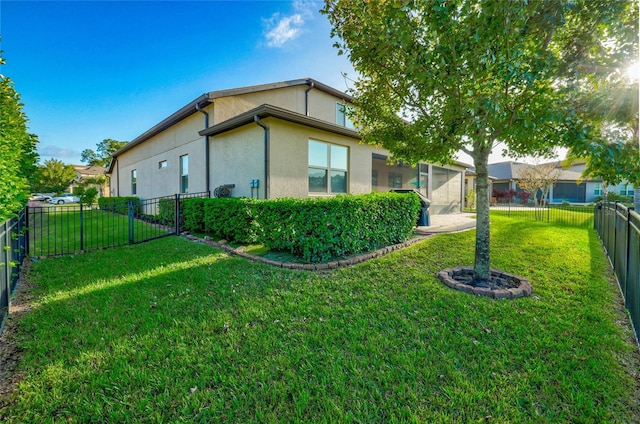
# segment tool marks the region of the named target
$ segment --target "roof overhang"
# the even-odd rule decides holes
[[[294,112],[268,104],[264,104],[256,108],[250,110],[199,132],[200,136],[215,136],[251,123],[255,122],[256,117],[260,119],[271,117],[301,125],[325,131],[355,139],[360,140],[360,136],[358,132],[354,130]]]
[[[200,96],[171,115],[150,129],[134,139],[112,154],[107,173],[111,175],[116,158],[123,153],[133,148],[160,133],[170,127],[192,115],[192,114],[197,112],[198,106],[202,108],[207,106],[214,102],[209,96],[209,93],[205,93]]]
[[[134,139],[113,154],[106,173],[111,174],[118,156],[151,138],[184,119],[197,112],[197,106],[203,108],[213,103],[215,99],[232,96],[263,91],[284,88],[293,86],[306,85],[340,98],[348,102],[352,102],[352,96],[313,79],[309,78],[299,79],[237,88],[225,90],[212,91],[203,94],[186,105],[144,133]]]

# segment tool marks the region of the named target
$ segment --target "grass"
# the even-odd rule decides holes
[[[534,286],[534,296],[513,301],[498,301],[454,291],[437,282],[435,272],[447,267],[472,264],[474,232],[439,235],[401,251],[352,267],[325,273],[298,272],[274,268],[230,256],[205,245],[173,237],[133,246],[38,261],[31,270],[33,310],[20,321],[16,337],[23,355],[20,367],[24,377],[0,414],[1,422],[453,422],[632,422],[640,417],[633,374],[638,365],[638,353],[620,311],[618,293],[610,281],[608,265],[593,230],[492,217],[492,266],[530,278]]]
[[[29,225],[33,230],[30,237],[30,256],[45,256],[72,253],[81,250],[93,250],[129,244],[129,222],[126,216],[96,209],[83,209],[82,215],[78,206],[60,206],[30,209]],[[167,234],[167,230],[160,226],[137,220],[133,220],[133,241],[137,242]]]
[[[525,207],[521,205],[506,205],[502,204],[491,209],[491,216],[505,216],[515,220],[536,221],[547,222],[555,224],[562,224],[587,227],[588,228],[593,228],[594,222],[594,206],[558,205],[553,205],[549,207]]]

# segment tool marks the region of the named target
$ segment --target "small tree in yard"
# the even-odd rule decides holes
[[[473,158],[477,176],[477,227],[475,249],[474,284],[483,285],[490,279],[490,243],[488,158],[498,142],[503,142],[511,155],[549,155],[557,145],[587,145],[592,133],[591,118],[575,105],[576,99],[606,75],[598,72],[624,67],[637,49],[637,2],[600,0],[551,1],[433,0],[398,0],[376,1],[326,0],[323,10],[333,26],[332,35],[339,39],[335,44],[341,54],[346,53],[360,77],[352,90],[354,106],[353,118],[364,142],[381,145],[393,153],[394,157],[413,164],[422,161],[449,162],[460,149]]]
[[[542,206],[548,197],[551,188],[557,181],[562,170],[553,163],[545,163],[547,164],[535,165],[529,165],[519,169],[517,175],[519,179],[518,184],[522,189],[534,195],[534,201]],[[539,200],[537,199],[537,195],[538,189],[541,194]]]
[[[98,190],[94,187],[90,187],[86,188],[82,187],[80,192],[79,195],[80,199],[80,203],[86,205],[90,206],[95,203],[98,195]]]

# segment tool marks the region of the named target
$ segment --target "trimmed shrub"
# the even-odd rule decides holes
[[[253,222],[252,209],[253,200],[244,198],[213,198],[211,199],[203,199],[204,231],[216,238],[220,238],[241,243],[251,243],[256,241]]]
[[[420,202],[418,196],[410,194],[390,193],[372,193],[367,195],[351,196],[347,195],[318,199],[283,199],[255,202],[255,228],[258,241],[270,249],[287,251],[312,263],[325,262],[335,258],[372,250],[409,239],[420,213]]]
[[[157,220],[161,223],[165,225],[175,225],[175,199],[171,198],[163,198],[159,200]]]
[[[188,231],[201,232],[205,232],[204,213],[204,204],[211,199],[207,198],[191,198],[187,199],[181,200],[181,215],[184,220],[184,229]]]
[[[205,198],[187,199],[182,202],[183,208],[184,226],[186,230],[209,233],[212,237],[239,243],[259,243],[272,250],[287,251],[311,263],[326,262],[333,259],[379,248],[407,240],[412,234],[420,213],[420,201],[417,195],[400,193],[372,193],[358,196],[343,195],[330,198],[258,200],[242,198]]]
[[[101,210],[109,211],[120,214],[127,215],[128,213],[128,202],[133,200],[134,208],[134,212],[137,216],[142,214],[142,207],[140,199],[137,197],[100,197],[98,200],[98,204]]]

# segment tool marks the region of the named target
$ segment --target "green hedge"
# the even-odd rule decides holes
[[[420,203],[418,197],[413,195],[390,193],[372,193],[367,195],[351,196],[339,196],[323,199],[282,199],[256,203],[256,223],[258,240],[267,247],[274,250],[286,250],[308,262],[316,263],[375,249],[407,240],[412,234],[420,213]]]
[[[204,215],[204,205],[206,201],[212,199],[204,198],[190,198],[181,201],[181,215],[184,220],[183,228],[188,231],[195,232],[205,232]]]
[[[273,250],[287,251],[311,263],[325,262],[335,258],[372,250],[407,240],[411,235],[420,213],[420,202],[417,195],[389,193],[372,193],[365,195],[352,196],[348,195],[317,199],[297,199],[257,200],[232,198],[210,199],[188,199],[184,201],[185,230],[194,231],[203,231],[210,234],[215,238],[223,238],[230,242],[249,243],[257,242]]]
[[[216,238],[220,238],[240,243],[253,243],[257,241],[253,229],[252,206],[254,202],[250,199],[242,198],[216,198],[207,200],[203,205],[204,225],[205,232]]]
[[[175,199],[171,198],[163,198],[159,200],[158,207],[158,214],[156,218],[159,222],[165,225],[175,225]]]
[[[106,211],[110,211],[121,214],[126,215],[128,214],[128,202],[133,200],[134,208],[134,212],[137,216],[142,214],[142,207],[140,199],[137,197],[99,197],[98,202],[100,209]]]

